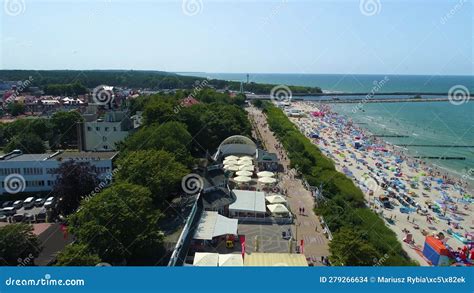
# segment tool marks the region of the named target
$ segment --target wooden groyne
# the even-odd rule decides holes
[[[378,137],[399,138],[407,138],[410,136],[404,135],[398,135],[382,134],[374,134],[376,135],[372,135],[372,137]]]
[[[396,144],[397,146],[406,147],[429,147],[446,148],[474,148],[474,145],[456,145],[438,144]]]
[[[460,157],[442,156],[414,156],[414,158],[419,159],[428,159],[445,160],[466,160],[466,157]]]

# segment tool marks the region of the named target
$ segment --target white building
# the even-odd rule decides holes
[[[117,153],[115,152],[102,152],[98,153],[82,152],[65,152],[59,151],[55,153],[43,154],[22,154],[22,152],[17,150],[0,157],[0,179],[1,183],[0,190],[0,195],[17,193],[22,192],[45,192],[53,190],[55,184],[58,176],[56,172],[57,168],[63,163],[69,160],[73,160],[79,162],[88,162],[95,168],[101,179],[112,172],[112,161]]]
[[[85,121],[79,124],[78,131],[79,135],[78,136],[79,150],[84,151],[113,151],[117,150],[117,144],[122,141],[137,128],[141,125],[141,114],[140,112],[133,116],[129,117],[127,112],[119,111],[112,111],[105,113],[105,118],[97,118],[97,115],[84,115]]]

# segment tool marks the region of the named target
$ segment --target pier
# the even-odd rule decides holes
[[[426,93],[422,94],[416,93],[376,93],[372,94],[354,93],[333,93],[329,94],[325,93],[326,94],[293,94],[291,100],[296,101],[302,101],[304,100],[330,104],[335,103],[363,104],[370,103],[394,103],[417,102],[446,102],[450,101],[447,93]],[[247,100],[272,100],[270,95],[265,95],[247,94]],[[429,96],[431,97],[411,98],[413,97],[404,98],[396,97],[402,95],[409,96],[422,95]],[[382,96],[393,96],[395,97],[382,98],[377,98],[377,96]],[[468,99],[473,98],[472,94]]]

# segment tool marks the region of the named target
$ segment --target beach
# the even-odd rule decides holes
[[[285,110],[292,122],[327,156],[335,162],[336,169],[350,178],[363,191],[368,206],[385,220],[385,224],[395,232],[404,249],[410,257],[425,266],[429,264],[422,254],[425,236],[430,235],[445,237],[443,242],[455,252],[466,245],[464,241],[474,236],[474,202],[471,197],[472,191],[463,179],[454,177],[441,170],[418,159],[411,158],[400,149],[387,143],[381,139],[372,137],[368,131],[360,128],[348,118],[333,111],[330,106],[308,101],[292,102],[290,107]],[[301,111],[302,115],[290,115],[291,110]]]

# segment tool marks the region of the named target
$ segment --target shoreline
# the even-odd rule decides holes
[[[432,162],[427,161],[420,158],[415,158],[408,147],[410,146],[401,146],[390,142],[381,138],[376,138],[378,142],[382,142],[386,146],[390,146],[392,150],[398,154],[402,154],[406,159],[413,162],[415,161],[421,164],[426,167],[433,168],[438,172],[439,172],[438,176],[444,176],[440,173],[445,172],[445,176],[454,181],[463,181],[463,186],[470,194],[474,194],[474,180],[463,178],[467,173],[460,172],[456,170],[450,168],[446,166],[436,164]],[[331,112],[344,117],[354,125],[354,127],[367,133],[375,137],[375,135],[372,131],[360,124],[353,121],[352,117],[349,116],[336,111],[331,107]],[[304,102],[317,103],[316,101],[302,101]],[[473,176],[474,179],[474,173]]]
[[[437,168],[429,163],[422,160],[413,158],[397,149],[397,147],[379,138],[374,138],[372,145],[388,150],[380,155],[375,155],[379,150],[361,150],[351,147],[352,137],[354,130],[360,131],[362,137],[367,137],[370,132],[351,122],[350,118],[333,111],[325,104],[318,105],[313,101],[300,101],[291,103],[292,108],[302,110],[309,117],[289,117],[299,130],[329,158],[334,162],[338,171],[344,173],[362,190],[368,206],[382,218],[387,226],[395,232],[404,249],[411,258],[416,260],[422,265],[429,265],[420,254],[425,235],[442,233],[449,239],[445,242],[454,249],[463,245],[448,233],[448,228],[463,235],[474,229],[474,218],[469,207],[474,202],[464,203],[464,196],[467,192],[457,185],[460,178],[453,178],[444,174]],[[393,169],[397,169],[400,174],[396,178],[404,183],[404,188],[388,194],[387,189],[380,186],[380,178],[391,178]],[[452,200],[449,204],[454,210],[444,208],[444,216],[432,212],[431,208],[444,196]],[[415,177],[425,178],[419,182],[427,181],[429,185],[429,191],[421,188],[421,184],[415,188],[409,183],[414,181]],[[390,202],[395,208],[387,209],[380,205],[378,199],[384,196],[390,198]],[[326,109],[328,118],[312,117],[309,112],[321,111],[320,107]],[[311,138],[310,132],[319,130],[319,139]],[[414,241],[409,244],[403,241],[409,233]],[[385,161],[390,171],[380,168],[381,162]],[[406,204],[403,198],[410,200],[410,204]],[[402,212],[403,208],[409,209],[407,213]],[[447,202],[443,202],[439,204],[449,206]],[[399,161],[395,163],[397,156]]]

